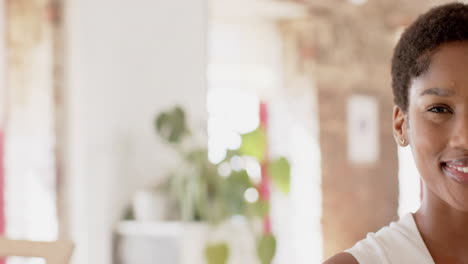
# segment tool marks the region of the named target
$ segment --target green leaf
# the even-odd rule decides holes
[[[248,216],[251,216],[258,217],[262,218],[268,215],[270,208],[269,202],[261,200],[259,200],[256,202],[248,205]]]
[[[156,119],[155,123],[156,129],[160,136],[166,140],[170,143],[180,143],[183,137],[188,134],[189,131],[186,122],[185,113],[182,108],[177,106],[173,110],[160,113]]]
[[[228,258],[229,254],[229,249],[227,244],[225,243],[219,243],[217,244],[208,244],[205,248],[205,257],[207,261],[207,264],[223,264],[227,263]]]
[[[266,135],[262,129],[259,128],[251,132],[242,135],[242,144],[240,148],[240,151],[243,155],[255,157],[260,163],[264,160],[267,142],[266,141]]]
[[[159,114],[156,120],[156,128],[158,132],[159,132],[168,121],[169,117],[169,114],[165,112]]]
[[[238,172],[234,171],[231,174],[225,181],[224,187],[225,191],[225,209],[228,216],[239,214],[244,214],[245,212],[247,202],[244,197],[244,194],[247,189],[253,187],[249,177],[246,171],[244,170]]]
[[[257,252],[259,259],[260,257],[261,264],[271,264],[272,261],[276,252],[276,241],[275,237],[271,234],[263,234],[261,238],[259,239],[257,243]]]
[[[240,170],[242,171],[233,171],[229,177],[227,179],[231,188],[235,188],[239,190],[240,191],[244,191],[248,188],[252,187],[252,184],[248,175],[246,171],[244,170]]]
[[[133,220],[137,219],[135,217],[134,210],[132,206],[127,206],[129,207],[126,207],[124,212],[123,219],[124,220],[128,221],[129,220]]]
[[[274,161],[269,164],[269,172],[273,182],[277,187],[279,190],[285,194],[288,194],[290,190],[290,182],[291,178],[290,173],[290,165],[287,159],[283,157],[280,158]]]
[[[202,148],[203,149],[195,149],[190,151],[185,154],[186,155],[185,157],[187,160],[195,165],[201,166],[206,164],[208,161],[208,152],[206,149]]]

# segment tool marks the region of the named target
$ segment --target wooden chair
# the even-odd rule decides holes
[[[11,240],[4,238],[0,238],[0,256],[6,257],[10,256],[27,257],[35,257],[44,258],[47,264],[68,264],[70,260],[74,247],[72,242],[66,241],[44,242],[29,241],[17,240]]]

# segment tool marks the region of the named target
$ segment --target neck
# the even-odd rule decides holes
[[[446,261],[449,259],[458,261],[463,260],[463,264],[468,259],[468,255],[465,250],[468,246],[468,212],[458,210],[452,207],[424,186],[423,192],[424,194],[420,209],[415,213],[415,220],[421,235],[427,247],[434,259],[438,264],[442,260]]]

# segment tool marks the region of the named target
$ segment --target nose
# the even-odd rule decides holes
[[[450,146],[450,147],[460,149],[468,150],[468,112],[467,112],[462,115],[459,115],[455,120],[456,123],[453,127],[453,131],[451,131]]]

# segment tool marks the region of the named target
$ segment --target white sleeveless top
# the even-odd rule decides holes
[[[419,264],[435,264],[418,230],[412,214],[407,214],[397,222],[393,222],[388,226],[381,229],[376,233],[369,233],[366,238],[360,241],[351,248],[345,251],[353,255],[359,264]]]

